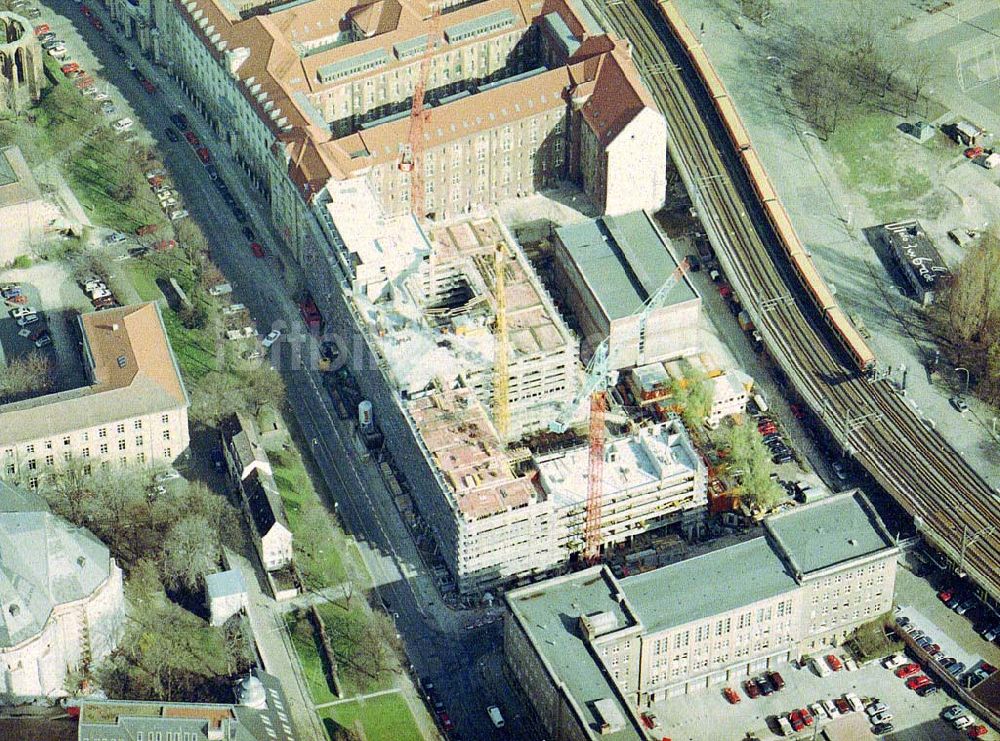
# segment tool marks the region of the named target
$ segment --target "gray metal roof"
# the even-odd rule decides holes
[[[557,229],[558,238],[607,317],[612,321],[633,315],[667,282],[678,264],[659,231],[645,212],[638,211],[620,216],[609,216]],[[697,295],[685,277],[677,282],[668,292],[662,305],[673,305],[696,299]]]
[[[389,57],[385,49],[377,48],[364,53],[319,67],[316,71],[319,82],[324,84],[365,71],[376,69],[386,66],[389,62]]]
[[[631,718],[610,679],[604,674],[591,654],[580,630],[579,617],[601,611],[613,615],[619,629],[635,624],[615,598],[615,585],[607,572],[598,567],[509,592],[506,598],[513,615],[528,635],[535,649],[543,658],[557,683],[562,683],[582,713],[581,721],[593,729],[593,737],[617,741],[638,741],[645,737],[631,719],[621,731],[600,736],[595,729],[598,718],[593,703],[609,698],[625,719]]]
[[[895,547],[893,540],[868,500],[858,489],[820,500],[765,519],[765,527],[778,547],[782,550],[792,569],[805,575],[852,560],[886,551]]]
[[[621,579],[620,584],[648,633],[669,629],[795,590],[798,584],[765,538],[761,537],[641,574]]]
[[[570,56],[581,46],[581,42],[571,31],[561,15],[555,12],[551,12],[543,16],[544,23],[549,28],[556,40],[560,45],[565,55]]]
[[[8,500],[9,486],[0,498],[0,647],[12,647],[40,633],[54,606],[87,598],[107,580],[110,574],[111,562],[108,549],[88,531],[77,527],[51,513],[43,501],[32,505],[31,495],[22,493],[15,499]]]
[[[207,594],[211,598],[218,598],[245,593],[247,589],[241,572],[236,569],[233,569],[222,572],[218,572],[205,576]]]

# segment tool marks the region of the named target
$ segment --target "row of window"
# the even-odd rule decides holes
[[[36,443],[29,443],[24,446],[25,455],[30,455],[36,453]],[[103,439],[108,437],[109,427],[99,427],[97,431],[97,438]],[[115,430],[118,435],[125,435],[127,426],[125,422],[116,424]],[[143,421],[139,419],[134,419],[132,425],[132,430],[143,430]],[[54,441],[50,439],[43,442],[41,447],[45,450],[52,450],[54,446]],[[64,435],[61,442],[64,447],[72,445],[72,435]],[[83,431],[80,435],[80,442],[90,442],[90,431]],[[162,414],[161,423],[167,426],[170,422],[170,414]],[[14,456],[15,448],[7,448],[4,455],[9,458]],[[170,440],[170,429],[164,429],[162,435],[164,440]],[[142,445],[142,436],[137,436],[137,445]],[[124,443],[120,439],[119,446]]]

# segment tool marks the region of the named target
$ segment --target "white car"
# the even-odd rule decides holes
[[[504,727],[505,723],[501,713],[497,706],[491,706],[486,710],[493,724],[496,728],[500,728]],[[646,716],[650,721],[655,729],[659,725],[656,721],[656,717],[651,713],[646,713]]]
[[[966,715],[960,715],[951,721],[953,727],[960,730],[972,725],[973,721]]]
[[[887,669],[893,670],[906,663],[908,663],[908,659],[904,656],[900,654],[895,654],[882,660],[882,666]]]
[[[827,715],[831,718],[835,718],[840,714],[835,703],[831,700],[823,700],[821,703],[823,708],[826,712]]]
[[[89,293],[91,301],[95,301],[99,299],[112,297],[112,293],[109,289],[105,288],[97,288]]]
[[[160,199],[160,204],[162,208],[166,209],[177,205],[177,200],[172,197],[168,197]]]
[[[189,216],[189,212],[185,209],[180,209],[169,213],[169,218],[173,221],[183,219]]]
[[[169,468],[165,471],[154,476],[154,481],[159,484],[172,480],[181,478],[181,474],[174,468]]]
[[[134,126],[134,121],[130,118],[126,117],[114,122],[113,127],[117,132],[122,132],[127,131]]]
[[[92,85],[87,87],[82,90],[82,94],[88,97],[92,97],[99,93],[99,89],[96,85]]]
[[[105,244],[117,244],[126,241],[125,235],[119,232],[114,232],[110,234],[105,238]]]
[[[18,319],[17,322],[18,326],[23,327],[41,320],[37,314],[29,314]]]
[[[37,314],[36,308],[31,306],[23,306],[21,307],[17,307],[10,310],[10,316],[14,318],[19,318],[31,315]]]
[[[888,707],[883,703],[879,702],[869,705],[866,709],[866,711],[869,716],[873,716],[878,715],[887,711]]]
[[[886,723],[890,722],[893,718],[892,714],[887,712],[883,712],[870,716],[870,721],[873,725],[875,724]]]
[[[810,661],[810,664],[814,672],[821,677],[825,677],[832,674],[832,670],[827,666],[826,662],[814,656]]]
[[[824,707],[818,702],[809,705],[809,709],[814,717],[818,720],[824,718],[829,717]]]
[[[156,194],[158,199],[162,202],[175,196],[174,191],[169,188],[162,188],[154,191]]]
[[[270,348],[280,337],[282,333],[278,330],[273,330],[269,333],[268,333],[261,343],[264,348]]]
[[[134,63],[130,60],[126,60],[126,66],[129,71],[135,71],[136,67]]]
[[[96,102],[110,101],[110,97],[107,93],[99,91],[93,97]]]

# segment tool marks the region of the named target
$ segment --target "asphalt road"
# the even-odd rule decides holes
[[[478,739],[505,738],[530,740],[543,737],[537,721],[503,671],[501,622],[475,627],[484,614],[478,611],[455,612],[443,603],[374,464],[358,451],[351,425],[338,419],[314,369],[296,367],[296,337],[306,337],[297,306],[284,291],[278,260],[254,258],[236,220],[187,142],[170,143],[164,134],[168,114],[181,108],[203,142],[208,145],[219,172],[247,213],[269,256],[275,254],[279,244],[258,214],[267,213],[243,186],[241,171],[224,153],[193,106],[163,70],[151,66],[128,39],[119,39],[146,77],[157,85],[157,92],[150,96],[114,54],[112,46],[84,21],[76,6],[64,0],[53,0],[52,7],[72,18],[96,56],[106,66],[102,72],[130,103],[138,121],[150,131],[191,216],[199,223],[210,244],[212,257],[234,287],[235,299],[248,306],[262,334],[275,327],[285,334],[270,357],[285,377],[290,403],[306,438],[314,441],[312,455],[324,477],[334,507],[349,531],[356,537],[379,599],[395,622],[416,677],[433,680],[457,729],[451,738]],[[503,730],[494,729],[484,709],[490,704],[498,704],[508,722]]]

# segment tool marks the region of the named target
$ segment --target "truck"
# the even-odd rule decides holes
[[[303,297],[299,304],[302,317],[310,331],[321,331],[323,322],[322,317],[316,305],[311,296],[307,293]]]

